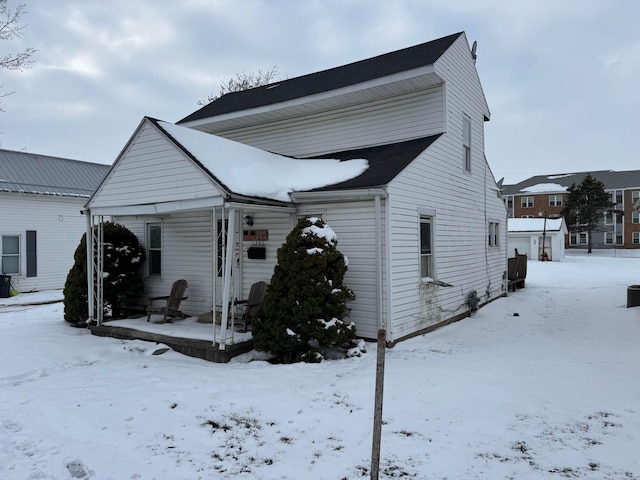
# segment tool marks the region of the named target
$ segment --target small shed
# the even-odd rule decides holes
[[[514,257],[516,249],[521,254],[527,254],[529,259],[538,260],[542,259],[544,251],[548,260],[553,261],[558,261],[564,259],[565,245],[565,237],[568,233],[566,223],[563,217],[557,218],[508,218],[508,257]]]

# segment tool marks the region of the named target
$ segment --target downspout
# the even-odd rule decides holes
[[[227,240],[226,245],[225,265],[222,304],[221,335],[221,340],[219,343],[219,350],[225,350],[226,344],[226,340],[229,312],[230,287],[231,281],[231,274],[233,259],[233,250],[235,230],[235,219],[236,213],[234,208],[229,209]]]
[[[391,233],[392,229],[391,220],[391,204],[389,194],[385,199],[385,210],[386,232],[386,243],[385,260],[384,264],[386,267],[387,302],[386,324],[388,333],[387,340],[392,342],[395,340],[393,328],[393,309],[391,275],[392,275],[391,268],[392,261],[391,254]]]
[[[90,209],[88,209],[83,212],[86,216],[86,233],[85,237],[86,241],[86,250],[87,286],[88,316],[88,321],[93,323],[95,314],[94,305],[94,281],[93,260],[92,215]]]
[[[376,194],[374,199],[375,203],[375,215],[376,257],[378,260],[376,263],[377,303],[377,307],[378,329],[386,329],[386,323],[383,314],[383,273],[382,238],[382,233],[381,202],[381,198],[379,194]]]

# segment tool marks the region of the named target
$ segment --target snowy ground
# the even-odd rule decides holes
[[[356,479],[369,477],[375,364],[375,344],[362,357],[313,365],[272,365],[263,361],[250,361],[251,353],[227,365],[209,363],[172,352],[152,356],[158,345],[90,336],[87,330],[69,328],[62,319],[62,303],[24,307],[16,303],[60,297],[60,292],[44,292],[0,300],[0,479],[201,479],[234,478],[259,479]],[[580,256],[557,263],[530,262],[526,288],[484,307],[473,317],[398,345],[387,352],[381,478],[452,479],[640,479],[640,307],[626,308],[626,286],[640,283],[640,259]]]

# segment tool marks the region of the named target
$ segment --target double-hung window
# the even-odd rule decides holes
[[[433,267],[433,228],[432,217],[422,216],[420,218],[420,272],[421,278],[433,278],[434,274]]]
[[[524,208],[533,208],[534,206],[534,197],[530,196],[525,196],[521,197],[521,207]]]
[[[147,238],[148,242],[147,249],[148,275],[161,275],[162,271],[162,223],[149,223],[147,226]]]
[[[499,222],[488,222],[488,246],[495,247],[499,246]]]
[[[1,273],[9,275],[20,275],[20,236],[16,235],[2,235],[2,244]]]
[[[467,115],[463,115],[462,121],[463,131],[463,165],[465,170],[469,172],[471,171],[471,120]]]
[[[640,224],[640,212],[638,212],[634,211],[633,213],[632,211],[632,224]]]
[[[562,206],[562,195],[549,195],[549,206],[554,207],[558,207]]]
[[[635,244],[640,244],[640,232],[632,232],[632,243]]]

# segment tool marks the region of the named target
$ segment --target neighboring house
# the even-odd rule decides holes
[[[506,211],[484,153],[484,123],[490,115],[465,33],[458,34],[347,65],[245,91],[227,94],[180,121],[178,126],[145,117],[86,206],[92,224],[99,225],[100,215],[113,215],[136,234],[149,252],[144,278],[150,295],[167,294],[173,281],[183,277],[189,282],[188,299],[181,304],[185,312],[195,315],[220,308],[223,332],[229,324],[228,298],[245,298],[252,283],[271,279],[277,250],[301,216],[321,216],[337,233],[339,250],[347,256],[350,265],[344,282],[357,293],[349,314],[361,337],[374,338],[383,326],[391,343],[469,315],[470,311],[506,293]],[[90,305],[90,316],[100,323],[101,310]],[[220,349],[228,342],[223,336]]]
[[[2,256],[1,273],[10,276],[13,287],[20,292],[24,292],[63,288],[68,273],[74,261],[73,254],[86,230],[86,218],[81,215],[84,204],[108,171],[110,166],[36,154],[0,149],[0,252]]]
[[[604,215],[598,231],[592,232],[592,247],[600,249],[613,248],[625,248],[629,249],[640,248],[640,213],[634,208],[640,201],[640,170],[624,171],[606,171],[583,172],[549,175],[542,175],[531,177],[517,184],[502,186],[502,194],[506,204],[509,218],[543,218],[546,214],[547,218],[557,218],[566,202],[568,194],[567,189],[573,184],[579,185],[587,174],[603,182],[610,199],[616,205],[616,209],[624,212],[623,215],[610,214]],[[586,248],[588,243],[588,232],[570,232],[566,239],[566,247]]]
[[[519,254],[526,254],[529,260],[542,260],[544,251],[546,260],[553,261],[558,261],[564,258],[565,248],[565,237],[568,233],[567,227],[564,218],[508,218],[508,257],[514,257],[516,249]]]

